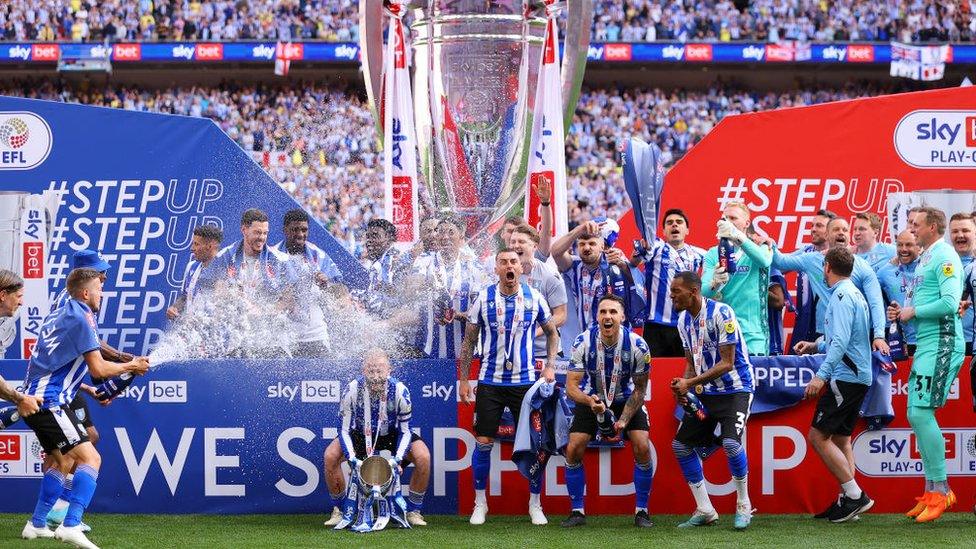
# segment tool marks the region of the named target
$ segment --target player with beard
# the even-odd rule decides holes
[[[679,209],[670,209],[665,212],[662,222],[664,233],[663,237],[657,237],[650,245],[645,241],[640,241],[645,253],[639,255],[637,248],[631,259],[631,266],[638,267],[644,265],[645,285],[647,296],[648,312],[643,334],[653,357],[682,357],[683,353],[680,337],[676,328],[677,314],[670,301],[670,285],[676,273],[684,271],[700,272],[703,264],[705,250],[685,243],[690,230],[690,223],[685,213]]]
[[[717,238],[730,240],[734,247],[736,271],[729,274],[719,263],[719,246],[711,247],[705,256],[702,277],[704,295],[730,305],[736,312],[750,355],[767,355],[769,351],[769,334],[767,301],[771,255],[768,249],[757,245],[748,238],[746,231],[750,223],[751,214],[745,204],[738,202],[728,203],[724,209],[722,218],[718,222]]]
[[[882,222],[879,216],[873,213],[857,213],[855,217],[852,228],[852,233],[855,255],[865,260],[877,273],[884,265],[889,264],[896,254],[895,246],[878,241],[881,233]]]
[[[943,211],[930,207],[922,207],[914,218],[911,229],[923,251],[913,282],[913,291],[910,302],[896,311],[901,322],[915,322],[917,346],[909,377],[907,418],[913,429],[922,461],[926,482],[924,494],[908,515],[920,523],[934,520],[955,503],[956,497],[949,487],[946,472],[945,441],[934,412],[945,405],[953,382],[964,360],[964,344],[961,322],[958,312],[962,291],[962,266],[958,255],[943,238],[946,228],[946,220]]]
[[[509,240],[509,247],[518,254],[522,269],[521,281],[526,283],[543,295],[550,310],[552,317],[551,322],[558,330],[565,324],[567,317],[567,297],[565,285],[561,277],[550,269],[545,262],[537,258],[537,246],[540,237],[538,231],[528,225],[522,224],[515,228]],[[534,357],[536,369],[541,370],[547,356],[546,341],[541,327],[536,327],[534,337]]]
[[[816,341],[822,334],[817,332],[817,312],[819,298],[812,288],[806,274],[798,270],[797,276],[795,308],[796,314],[788,352],[792,354],[794,345],[801,341]],[[810,239],[811,243],[798,250],[794,251],[791,255],[797,255],[808,252],[815,251],[824,252],[827,248],[827,223],[838,216],[830,210],[822,209],[815,214],[810,231]]]
[[[696,502],[696,510],[689,520],[678,526],[683,528],[709,525],[718,521],[718,515],[711,503],[704,480],[701,458],[695,449],[713,447],[717,442],[724,449],[735,486],[737,499],[734,527],[743,530],[750,525],[753,512],[748,492],[748,464],[745,449],[741,443],[741,437],[749,416],[753,394],[753,370],[745,340],[731,306],[702,296],[702,281],[696,273],[682,272],[675,276],[671,286],[672,302],[679,312],[678,325],[685,351],[686,365],[683,377],[672,379],[671,389],[678,400],[684,399],[689,391],[697,393],[707,415],[703,418],[686,410],[671,445]],[[719,442],[715,440],[715,429],[719,430]]]
[[[192,256],[184,272],[183,282],[176,300],[166,311],[167,318],[174,321],[190,306],[199,292],[212,289],[214,280],[208,277],[212,272],[207,269],[212,261],[216,256],[223,238],[222,230],[214,225],[204,224],[194,228],[191,244],[191,252]]]
[[[471,305],[460,357],[459,396],[464,404],[472,403],[472,389],[468,382],[470,369],[476,343],[479,347],[481,359],[477,393],[475,397],[475,420],[474,429],[477,443],[472,459],[475,501],[470,523],[476,525],[484,524],[488,510],[486,490],[490,469],[492,448],[504,407],[511,411],[517,426],[524,396],[536,381],[537,373],[533,363],[533,336],[536,324],[542,326],[546,339],[546,361],[541,373],[543,378],[551,384],[555,379],[555,358],[559,348],[559,337],[544,297],[536,290],[520,280],[522,264],[517,253],[510,248],[501,248],[495,258],[498,282],[481,291]],[[541,483],[530,483],[529,513],[533,524],[542,525],[547,523],[541,504]]]
[[[407,257],[394,246],[397,238],[397,229],[390,221],[383,219],[372,219],[367,224],[365,239],[366,256],[362,263],[369,276],[369,282],[364,301],[367,309],[371,314],[384,318],[389,316],[398,304],[398,292],[402,291],[403,280],[410,265]]]
[[[126,372],[141,375],[147,372],[149,364],[145,357],[139,357],[121,365],[103,361],[97,336],[96,316],[102,298],[102,282],[98,270],[83,268],[72,270],[67,279],[67,289],[71,297],[68,303],[50,313],[42,324],[43,337],[38,340],[25,377],[25,394],[43,398],[42,410],[24,420],[36,435],[45,452],[53,456],[56,465],[45,471],[35,511],[21,533],[25,539],[56,538],[82,548],[94,548],[81,529],[81,518],[94,493],[101,459],[96,449],[89,441],[87,433],[68,406],[86,374],[101,378],[110,378]],[[68,511],[63,523],[54,532],[47,527],[47,515],[64,488],[65,475],[75,466],[74,482]]]
[[[241,226],[242,239],[222,248],[209,268],[214,269],[216,274],[240,286],[245,296],[255,303],[261,303],[269,297],[275,297],[280,288],[284,268],[282,263],[287,259],[268,245],[269,223],[267,214],[259,209],[251,208],[242,213]]]
[[[909,230],[905,230],[896,237],[896,264],[887,264],[878,271],[879,282],[886,297],[885,301],[889,304],[887,311],[887,319],[889,323],[897,322],[900,327],[907,346],[907,354],[913,357],[916,346],[916,335],[913,323],[900,323],[897,319],[897,312],[899,308],[906,305],[908,297],[912,290],[912,286],[921,251],[916,242],[915,235]]]
[[[584,502],[585,478],[582,460],[587,446],[599,429],[603,431],[599,418],[606,416],[608,407],[615,420],[612,426],[614,436],[625,433],[631,442],[635,462],[633,481],[636,496],[635,509],[635,527],[652,527],[647,510],[653,472],[648,435],[649,425],[647,413],[644,406],[651,356],[648,347],[640,336],[623,327],[624,309],[623,299],[610,294],[601,297],[598,306],[598,325],[578,335],[572,351],[572,361],[566,382],[567,394],[576,404],[566,452],[566,482],[571,501],[572,509],[570,516],[562,523],[563,528],[585,525]]]
[[[436,229],[438,251],[423,255],[414,262],[413,275],[421,280],[425,286],[426,298],[420,302],[419,323],[416,335],[416,347],[428,357],[456,359],[460,351],[465,329],[466,315],[473,297],[486,285],[487,280],[481,265],[477,260],[462,253],[465,224],[458,216],[441,219]]]
[[[327,446],[324,458],[324,471],[333,506],[331,518],[323,524],[330,527],[338,524],[343,518],[341,507],[345,499],[346,487],[341,465],[347,460],[354,469],[360,461],[383,450],[391,452],[390,465],[399,470],[412,463],[414,467],[410,480],[406,519],[413,526],[426,526],[421,510],[430,475],[430,451],[421,437],[411,431],[409,423],[412,417],[412,402],[408,388],[391,374],[389,355],[378,347],[366,352],[363,368],[363,375],[349,383],[340,404],[340,427],[338,437]]]
[[[283,231],[286,239],[271,248],[284,258],[285,273],[288,286],[284,297],[289,306],[289,317],[295,328],[295,340],[291,349],[293,356],[301,358],[313,358],[327,356],[330,352],[331,343],[325,319],[325,312],[321,303],[323,292],[329,285],[341,283],[342,277],[338,267],[322,249],[307,240],[310,226],[308,214],[300,208],[287,211],[283,219]]]
[[[968,213],[958,213],[951,216],[949,223],[949,233],[950,241],[959,257],[963,267],[964,281],[968,280],[973,268],[976,251],[976,220]],[[971,355],[974,336],[974,310],[970,301],[964,308],[962,323],[966,345],[966,355]]]
[[[784,255],[774,248],[772,266],[784,272],[799,271],[805,275],[817,297],[816,319],[817,323],[816,332],[822,334],[827,302],[829,301],[829,290],[824,279],[823,268],[825,252],[814,251],[790,255]],[[887,315],[877,275],[868,263],[856,255],[851,280],[866,299],[870,309],[870,316],[872,325],[873,349],[885,354],[889,353],[885,328]],[[850,225],[845,219],[835,218],[827,224],[827,239],[829,247],[843,246],[849,247]],[[793,342],[794,350],[799,342],[794,338]]]

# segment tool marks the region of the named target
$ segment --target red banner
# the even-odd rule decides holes
[[[839,487],[805,439],[816,405],[812,400],[788,409],[750,417],[744,437],[749,463],[750,499],[759,514],[821,512],[837,494]],[[858,482],[876,502],[872,512],[891,513],[908,511],[923,490],[923,476],[912,433],[906,419],[908,366],[903,366],[893,378],[895,421],[883,431],[864,431],[860,424],[853,439]],[[679,422],[674,417],[675,403],[669,388],[670,380],[684,370],[683,359],[654,359],[651,372],[651,400],[645,403],[650,417],[652,453],[655,471],[649,509],[652,514],[691,514],[695,504],[670,447]],[[976,488],[976,419],[972,410],[967,361],[945,407],[936,414],[947,440],[947,469],[951,485],[960,498],[960,509],[966,509]],[[633,455],[629,445],[623,448],[588,449],[584,462],[587,482],[586,510],[588,514],[632,514],[634,505],[632,478]],[[503,443],[499,460],[493,459],[487,501],[492,514],[527,514],[528,484],[509,460],[513,445]],[[725,455],[720,450],[707,460],[704,468],[713,503],[720,513],[734,513],[735,495]],[[551,520],[569,512],[569,498],[566,492],[562,457],[550,460],[542,503]],[[459,513],[470,514],[473,504],[472,470],[466,467],[459,475]],[[459,426],[471,428],[473,406],[459,405]],[[460,448],[461,456],[474,448]]]

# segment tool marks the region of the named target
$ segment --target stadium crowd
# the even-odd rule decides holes
[[[159,112],[211,118],[247,152],[278,152],[265,169],[357,256],[363,253],[361,238],[366,222],[382,214],[381,156],[374,138],[374,128],[369,110],[358,94],[323,85],[250,86],[229,84],[213,87],[194,86],[154,90],[128,86],[66,86],[48,80],[13,82],[0,85],[1,94],[64,101],[141,111]],[[601,214],[616,218],[631,207],[624,191],[616,142],[630,135],[660,144],[666,165],[672,165],[726,115],[827,102],[894,91],[854,85],[839,89],[809,89],[786,93],[752,93],[729,87],[716,87],[706,92],[655,89],[585,89],[566,142],[572,225]]]
[[[634,42],[662,40],[697,41],[761,40],[775,42],[783,40],[820,41],[971,41],[976,31],[973,0],[938,2],[930,0],[843,0],[839,1],[787,0],[755,0],[747,2],[724,0],[684,0],[675,2],[662,0],[595,0],[592,40]],[[0,40],[91,41],[244,40],[255,39],[357,41],[359,32],[357,17],[358,3],[352,0],[111,0],[11,0],[0,3]]]

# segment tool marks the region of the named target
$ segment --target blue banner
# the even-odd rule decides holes
[[[685,63],[750,63],[881,64],[891,62],[891,49],[888,43],[807,43],[721,42],[699,43],[663,42],[639,42],[635,43],[591,43],[587,57],[589,61],[616,63],[640,62]],[[0,63],[56,63],[62,53],[66,57],[91,57],[104,58],[109,48],[112,61],[120,63],[155,62],[207,63],[216,62],[239,62],[270,63],[274,61],[275,41],[259,41],[255,42],[189,42],[90,44],[50,43],[8,43],[0,46]],[[290,44],[289,57],[293,61],[359,64],[360,46],[354,42],[295,42]],[[976,64],[976,44],[952,44],[949,64]]]
[[[349,380],[361,374],[362,363],[306,360],[268,361],[213,360],[169,364],[138,379],[106,408],[89,401],[90,411],[101,438],[96,445],[103,459],[92,511],[103,513],[324,513],[331,507],[322,471],[324,450],[337,433],[340,396]],[[453,514],[457,512],[457,471],[469,467],[470,457],[458,458],[458,441],[473,449],[473,435],[457,427],[456,368],[453,360],[395,361],[393,374],[405,383],[412,395],[413,425],[432,451],[432,473],[424,511]],[[0,499],[0,512],[26,512],[33,508],[40,483],[40,448],[34,435],[22,421],[0,432],[0,475],[7,495]],[[9,380],[23,379],[25,361],[0,361],[0,374]],[[407,467],[404,480],[405,489],[412,469]]]
[[[15,150],[0,142],[0,174],[4,190],[39,194],[49,189],[57,194],[47,232],[49,241],[46,269],[52,299],[65,285],[72,253],[87,248],[98,250],[111,264],[99,318],[100,335],[108,344],[127,352],[147,355],[162,334],[166,310],[182,283],[194,227],[207,222],[223,228],[225,245],[241,240],[240,215],[248,208],[259,207],[270,216],[269,245],[283,240],[282,221],[285,210],[301,207],[210,119],[137,112],[0,96],[0,120],[24,139]],[[366,276],[360,264],[319,223],[312,223],[308,240],[322,248],[342,270],[344,283],[356,288],[365,286]],[[22,358],[20,345],[11,345],[0,358]],[[45,312],[26,310],[22,319],[43,318]]]

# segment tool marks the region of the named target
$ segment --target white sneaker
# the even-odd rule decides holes
[[[62,524],[55,531],[55,537],[59,540],[70,544],[81,549],[98,549],[98,547],[87,538],[82,530],[80,525],[72,527],[67,527]]]
[[[542,509],[541,505],[537,505],[529,504],[529,514],[531,521],[533,525],[547,525],[548,521]]]
[[[329,527],[333,527],[337,525],[342,519],[343,515],[340,509],[334,505],[332,513],[329,519],[324,522],[324,526]]]
[[[419,511],[411,511],[406,514],[406,518],[408,522],[412,526],[428,526],[422,515]]]
[[[469,522],[473,525],[481,525],[485,523],[488,508],[486,503],[478,503],[476,502],[471,516]]]
[[[41,538],[55,538],[55,532],[46,526],[39,528],[33,526],[32,521],[29,520],[22,531],[22,538],[24,539],[31,540]]]

